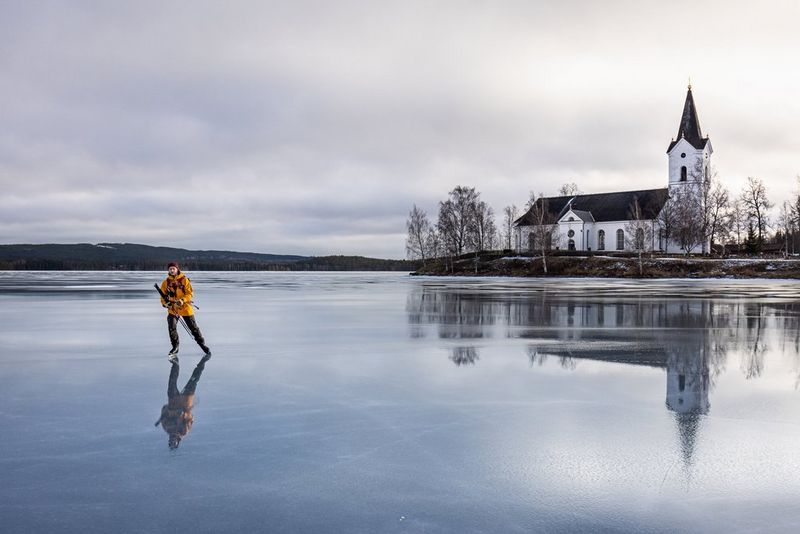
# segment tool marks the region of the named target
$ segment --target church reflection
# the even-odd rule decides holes
[[[800,355],[800,303],[762,303],[742,300],[627,297],[583,298],[575,296],[559,297],[544,291],[524,293],[505,292],[455,291],[423,286],[409,295],[407,302],[410,336],[418,338],[434,335],[442,339],[475,340],[497,336],[529,340],[526,354],[532,366],[540,366],[552,358],[567,370],[575,369],[582,359],[664,369],[666,375],[665,406],[675,419],[684,464],[690,468],[700,425],[712,407],[709,398],[717,379],[726,368],[729,353],[736,352],[740,355],[740,370],[746,379],[756,379],[762,374],[767,346],[765,331],[768,322],[793,336],[786,344]],[[457,366],[476,365],[479,360],[478,346],[459,346],[451,349],[450,359]]]

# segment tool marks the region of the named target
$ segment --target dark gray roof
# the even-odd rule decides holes
[[[696,109],[692,96],[691,86],[689,86],[687,93],[683,111],[676,139],[671,142],[668,147],[667,152],[671,151],[674,146],[680,139],[684,138],[696,149],[702,149],[708,141],[708,137],[703,138]]]
[[[582,220],[585,222],[594,222],[595,220],[590,212],[576,209],[572,209],[571,211]]]
[[[596,222],[630,220],[634,201],[638,201],[644,219],[655,219],[660,212],[668,197],[668,188],[622,192],[591,194],[585,194],[545,198],[547,209],[553,222],[557,221],[562,216],[571,208],[574,211],[589,212]],[[516,221],[514,225],[536,225],[531,212],[532,208]]]

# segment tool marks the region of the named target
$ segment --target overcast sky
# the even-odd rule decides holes
[[[677,130],[690,76],[702,129],[714,145],[713,163],[733,194],[738,194],[748,175],[761,178],[776,205],[797,190],[800,138],[800,1],[522,1],[287,2],[0,1],[0,243],[132,242],[179,247],[314,255],[355,254],[391,258],[404,257],[405,221],[414,202],[436,219],[437,205],[455,185],[474,186],[498,214],[508,204],[524,205],[532,191],[554,194],[562,183],[575,182],[585,193],[666,187],[668,145]]]

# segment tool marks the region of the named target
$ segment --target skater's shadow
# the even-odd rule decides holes
[[[179,374],[179,365],[177,361],[173,362],[171,366],[168,383],[168,403],[162,407],[160,417],[154,426],[160,426],[168,435],[168,444],[170,449],[177,449],[181,442],[192,428],[193,420],[192,410],[196,388],[206,362],[211,358],[207,356],[200,360],[182,391],[178,389],[177,382]]]

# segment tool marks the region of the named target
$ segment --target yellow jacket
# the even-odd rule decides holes
[[[168,313],[175,315],[186,316],[190,316],[194,314],[191,304],[193,293],[191,282],[185,274],[179,271],[175,277],[168,275],[161,285],[161,289],[170,299],[174,303],[169,305],[162,297],[161,300],[162,305],[167,306]],[[179,301],[183,302],[182,306]]]

